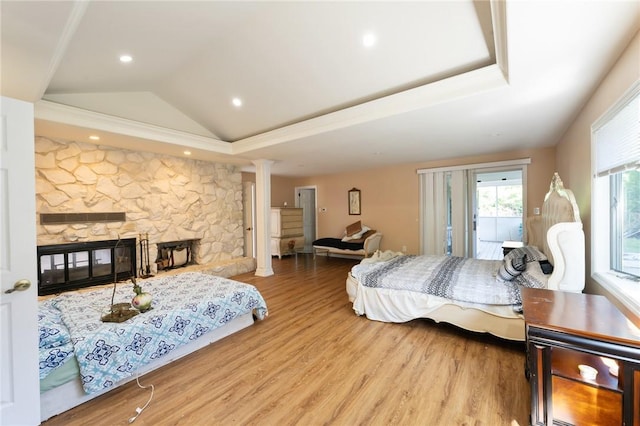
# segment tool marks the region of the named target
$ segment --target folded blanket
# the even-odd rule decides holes
[[[314,241],[312,244],[314,246],[328,247],[337,249],[346,250],[352,250],[356,251],[364,248],[364,242],[345,242],[340,239],[336,238],[322,238]]]

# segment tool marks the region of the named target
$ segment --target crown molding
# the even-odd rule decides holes
[[[232,147],[233,154],[241,154],[287,142],[363,123],[409,112],[507,86],[505,78],[500,66],[494,64],[418,87],[390,95],[308,120],[233,142]]]
[[[492,23],[494,35],[494,42],[496,57],[496,63],[502,72],[504,77],[507,82],[509,81],[508,51],[507,38],[507,33],[506,0],[491,0]]]
[[[196,149],[228,155],[232,154],[230,143],[215,139],[127,119],[90,111],[40,99],[35,105],[35,118],[85,128],[120,134],[150,140],[168,143]]]

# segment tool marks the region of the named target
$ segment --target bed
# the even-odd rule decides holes
[[[557,173],[553,177],[544,201],[541,215],[527,219],[528,242],[523,248],[513,250],[499,261],[457,258],[450,256],[405,256],[401,253],[379,252],[352,268],[347,277],[346,289],[355,313],[373,320],[388,322],[404,322],[419,318],[428,318],[438,322],[446,322],[470,331],[489,333],[507,340],[525,341],[524,319],[521,312],[520,287],[525,286],[572,292],[582,292],[585,281],[585,257],[584,236],[578,208],[572,192],[564,187]]]
[[[351,224],[346,227],[342,238],[334,238],[330,237],[322,238],[313,241],[313,254],[314,258],[320,254],[327,256],[337,256],[360,257],[367,258],[380,249],[381,240],[383,235],[375,230],[361,224],[361,220]]]
[[[197,271],[137,281],[143,290],[153,295],[152,309],[121,323],[101,322],[101,316],[109,310],[113,290],[111,286],[96,290],[65,293],[39,302],[41,405],[41,421],[96,397],[144,374],[253,324],[254,318],[264,319],[267,314],[266,302],[254,286]],[[131,284],[119,282],[113,303],[129,303],[134,295]]]

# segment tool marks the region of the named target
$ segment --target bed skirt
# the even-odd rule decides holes
[[[375,289],[363,286],[349,273],[346,282],[346,289],[349,299],[353,304],[354,312],[358,315],[365,315],[368,319],[386,322],[405,322],[420,318],[427,318],[439,322],[445,322],[473,332],[488,333],[507,340],[520,341],[525,341],[525,328],[523,316],[514,312],[511,306],[483,305],[460,302],[452,303],[446,299],[435,296],[408,291],[403,291],[387,289]],[[382,291],[384,296],[380,297]]]

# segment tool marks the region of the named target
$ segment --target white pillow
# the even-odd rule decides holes
[[[352,240],[356,240],[362,238],[363,235],[371,229],[365,225],[362,225],[362,227],[361,231],[351,236],[346,236],[342,238],[342,242],[348,242]]]

